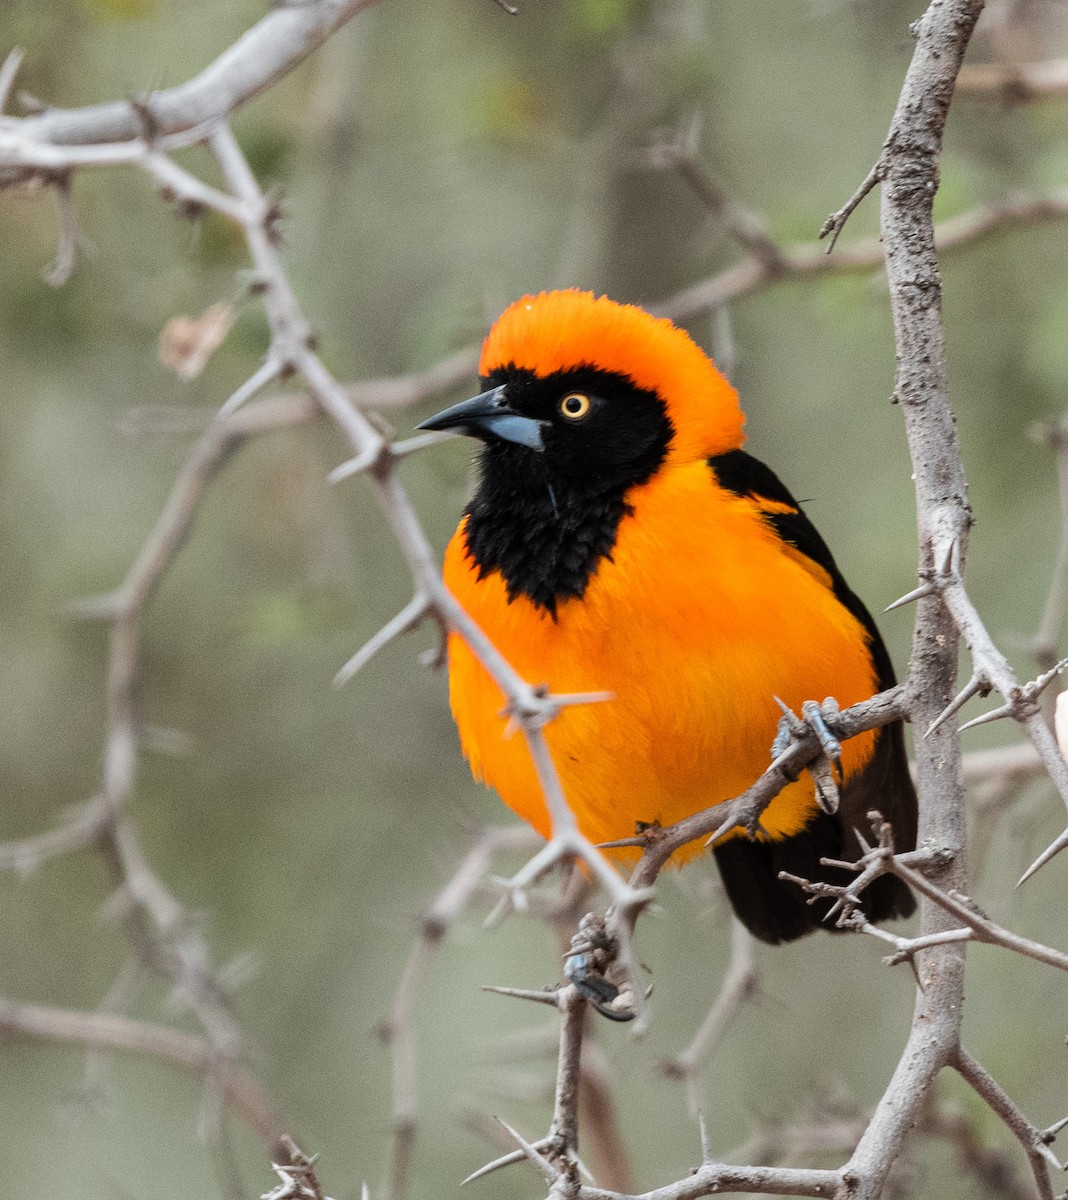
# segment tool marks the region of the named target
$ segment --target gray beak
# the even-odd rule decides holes
[[[452,406],[423,421],[417,428],[435,431],[457,428],[463,433],[486,440],[497,440],[511,442],[540,452],[544,450],[543,431],[547,423],[521,414],[508,407],[503,385]]]

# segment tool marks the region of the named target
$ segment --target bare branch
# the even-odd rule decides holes
[[[696,1200],[700,1197],[733,1192],[752,1194],[783,1195],[821,1197],[825,1200],[846,1199],[850,1194],[848,1180],[844,1188],[841,1174],[835,1171],[771,1166],[740,1166],[722,1163],[703,1163],[684,1179],[626,1200]],[[582,1200],[624,1200],[619,1193],[588,1186],[581,1189]]]
[[[643,844],[648,848],[632,873],[630,881],[632,888],[649,887],[675,850],[697,839],[722,835],[728,828],[749,827],[799,770],[823,751],[816,732],[809,730],[774,761],[759,779],[740,796],[697,813],[665,829],[652,829],[634,840],[636,844]],[[903,684],[834,714],[834,728],[840,738],[848,738],[866,730],[878,728],[902,717],[906,712],[906,694]]]
[[[391,1048],[393,1077],[392,1147],[386,1193],[388,1200],[402,1200],[407,1195],[418,1117],[418,1075],[417,1071],[415,1013],[431,962],[446,933],[484,882],[494,857],[501,852],[525,849],[538,840],[536,833],[525,827],[494,827],[483,830],[449,881],[426,911],[421,922],[421,935],[411,950],[395,994],[389,1018],[379,1029]]]
[[[355,653],[335,675],[333,682],[335,687],[341,687],[354,677],[376,654],[402,635],[418,627],[430,613],[430,603],[424,595],[416,595],[405,607]]]
[[[646,151],[646,159],[651,166],[660,170],[675,170],[692,190],[711,215],[720,221],[752,258],[773,274],[782,266],[782,251],[769,235],[764,220],[734,201],[698,162],[696,155],[696,127],[659,139]]]
[[[159,138],[201,128],[226,117],[291,71],[328,39],[334,32],[374,0],[305,0],[301,3],[275,7],[198,75],[177,87],[156,92],[144,102],[150,113],[155,132]],[[21,122],[24,137],[37,143],[68,147],[135,140],[143,135],[143,121],[128,102],[117,101],[93,107],[71,110],[50,108]],[[0,182],[3,178],[4,164],[0,153]]]
[[[30,875],[46,862],[96,845],[109,823],[108,805],[99,797],[85,804],[79,812],[56,829],[28,838],[0,844],[0,870],[10,870],[22,875]]]
[[[1007,1153],[984,1144],[976,1121],[968,1119],[963,1113],[946,1104],[929,1103],[924,1107],[917,1125],[918,1132],[943,1139],[954,1148],[963,1169],[973,1176],[985,1192],[1002,1200],[1034,1200],[1034,1191],[1027,1181],[1020,1176]]]
[[[68,1043],[101,1049],[151,1055],[211,1081],[220,1091],[228,1107],[262,1138],[275,1153],[285,1127],[272,1102],[256,1079],[233,1061],[221,1057],[207,1039],[106,1012],[87,1013],[0,1001],[0,1033],[13,1038]]]
[[[652,311],[681,321],[711,311],[732,300],[754,295],[779,282],[824,275],[866,274],[884,269],[884,248],[879,238],[863,238],[837,247],[830,257],[820,242],[781,247],[781,261],[773,273],[755,259],[749,259],[707,280],[682,290],[654,306]],[[1017,197],[1000,204],[982,206],[940,223],[935,232],[937,252],[943,255],[1010,228],[1044,221],[1064,219],[1068,214],[1068,188],[1058,188],[1043,197]]]
[[[1057,647],[1068,610],[1068,427],[1062,417],[1061,421],[1034,426],[1031,431],[1032,435],[1046,442],[1054,452],[1057,476],[1060,513],[1060,537],[1056,560],[1051,576],[1046,601],[1034,640],[1034,651],[1040,672],[1054,668],[1058,658]],[[1049,691],[1042,706],[1048,723],[1052,724],[1055,696]]]
[[[838,240],[851,215],[885,177],[887,169],[887,151],[892,143],[889,138],[878,159],[847,203],[825,220],[819,232],[820,239],[830,236],[830,241],[826,249],[828,256],[835,248]],[[892,129],[891,139],[895,136]]]
[[[961,453],[948,397],[940,282],[931,210],[938,179],[938,162],[953,85],[982,5],[981,0],[935,0],[914,27],[916,46],[881,155],[881,224],[897,351],[896,395],[902,405],[916,489],[921,582],[933,577],[941,534],[951,531],[962,562],[970,519]],[[919,969],[926,986],[918,988],[909,1040],[868,1126],[841,1176],[858,1200],[876,1200],[933,1078],[957,1053],[963,1009],[964,955],[959,942],[919,951]],[[958,735],[943,724],[916,745],[920,795],[918,845],[945,848],[949,856],[932,870],[932,879],[944,889],[963,889],[966,880],[964,858],[964,788]],[[959,641],[954,623],[936,597],[919,599],[909,678],[910,712],[915,728],[929,729],[953,697]],[[941,908],[928,902],[921,907],[921,936],[942,933],[950,925]]]
[[[1055,1200],[1047,1169],[1050,1165],[1059,1170],[1060,1163],[1049,1147],[1048,1135],[1031,1124],[1005,1092],[977,1061],[961,1048],[952,1065],[1001,1119],[1023,1146],[1031,1167],[1040,1200]]]

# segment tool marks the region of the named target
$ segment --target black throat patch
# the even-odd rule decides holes
[[[610,559],[621,521],[631,510],[626,493],[649,478],[663,461],[673,432],[663,401],[655,393],[639,389],[627,377],[584,366],[542,378],[510,365],[483,379],[485,388],[507,385],[510,407],[547,422],[544,452],[502,441],[488,441],[479,455],[479,485],[467,511],[466,544],[482,578],[497,570],[505,581],[510,602],[523,595],[555,618],[558,604],[583,595],[603,559]],[[560,398],[576,390],[592,397],[590,419],[572,424],[559,413]]]

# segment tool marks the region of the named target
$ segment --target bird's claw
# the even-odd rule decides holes
[[[580,923],[578,930],[571,940],[570,951],[564,961],[564,975],[590,1005],[600,1014],[613,1021],[624,1022],[632,1020],[636,1014],[627,1004],[620,989],[606,976],[606,971],[614,957],[615,947],[601,919],[588,914]]]
[[[819,740],[823,753],[836,768],[840,768],[842,749],[840,741],[830,728],[828,723],[839,711],[839,707],[834,697],[828,697],[821,705],[814,701],[805,701],[802,706],[802,715],[804,722]]]
[[[839,802],[839,786],[842,782],[841,761],[841,742],[828,724],[840,710],[834,697],[825,700],[822,705],[814,701],[805,701],[802,705],[802,716],[798,716],[782,701],[776,697],[782,713],[771,751],[773,763],[793,783],[800,777],[799,769],[779,761],[797,741],[814,735],[819,740],[821,754],[807,766],[815,784],[816,798],[820,808],[829,813],[836,813]]]
[[[841,744],[828,722],[833,720],[840,708],[833,697],[827,698],[822,705],[814,701],[805,701],[802,706],[802,716],[797,716],[780,698],[774,697],[782,712],[771,749],[772,761],[779,759],[797,740],[813,734],[819,740],[822,752],[839,771],[842,751]],[[795,780],[799,773],[783,766],[783,771]]]

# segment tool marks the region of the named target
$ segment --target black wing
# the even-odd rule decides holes
[[[839,811],[833,815],[819,811],[802,833],[777,842],[751,841],[737,836],[715,847],[714,853],[728,896],[738,916],[755,936],[772,943],[794,940],[817,927],[836,928],[822,923],[834,901],[819,898],[810,904],[800,888],[777,878],[780,871],[837,885],[847,884],[855,877],[848,872],[819,864],[822,857],[854,862],[862,853],[855,830],[869,831],[867,812],[875,808],[892,824],[896,850],[912,850],[916,843],[917,802],[908,767],[901,721],[878,729],[872,759],[842,787]],[[880,690],[896,684],[892,663],[871,614],[845,581],[826,544],[788,490],[767,466],[743,451],[737,450],[708,459],[719,486],[752,500],[778,536],[825,571],[836,598],[865,628]],[[906,886],[894,876],[881,876],[864,893],[865,915],[874,922],[912,913],[916,903]]]

